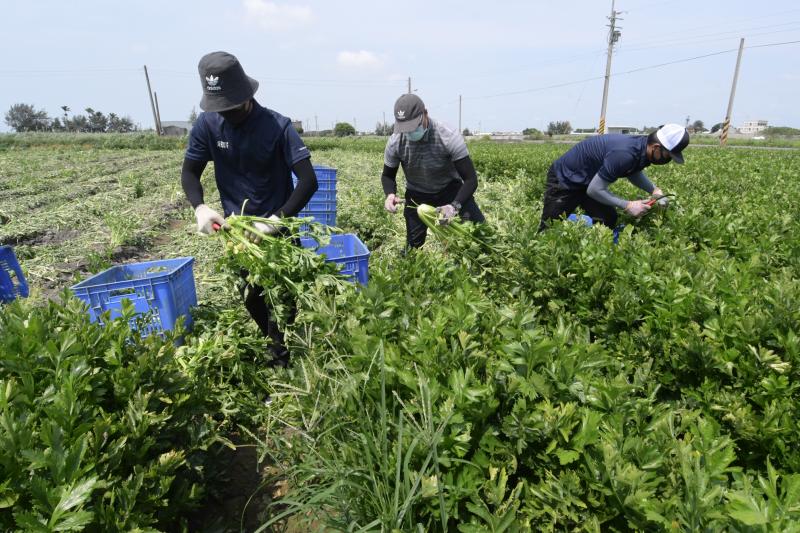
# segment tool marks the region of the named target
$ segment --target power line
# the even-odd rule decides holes
[[[793,32],[800,30],[800,25],[799,27],[790,29],[755,33],[743,33],[739,35],[750,38],[767,35],[772,35],[780,33]],[[725,37],[721,38],[696,40],[681,41],[680,45],[693,45],[724,41],[730,41],[732,37]],[[617,53],[624,53],[662,48],[673,46],[672,44],[666,44],[662,45],[656,45],[644,47],[632,48],[621,48]]]
[[[704,25],[687,28],[683,30],[688,32],[696,30],[700,30],[708,28],[717,28],[723,25],[740,22],[745,22],[749,23],[756,20],[775,17],[800,12],[800,8],[799,8],[773,13],[759,16],[755,16],[743,18],[732,19]],[[656,39],[666,36],[668,37],[674,35],[674,32],[663,34],[657,34],[650,37]],[[634,10],[629,10],[625,12],[636,11]]]
[[[790,22],[745,28],[741,28],[727,31],[710,33],[706,34],[692,35],[688,31],[684,31],[680,34],[672,33],[670,38],[664,39],[657,39],[636,43],[632,43],[635,47],[625,49],[630,51],[655,47],[666,46],[674,43],[691,44],[686,42],[686,38],[694,40],[706,37],[714,37],[722,35],[729,35],[731,34],[740,35],[745,32],[756,30],[776,28],[786,26],[796,26],[800,24],[800,20],[790,21]],[[790,29],[780,31],[792,31],[797,28]]]
[[[469,97],[463,97],[466,99],[473,100],[486,99],[524,94],[585,83],[589,81],[604,79],[604,76],[595,76],[588,78],[533,88],[481,96]],[[716,52],[662,63],[637,68],[621,72],[611,74],[612,77],[621,76],[662,67],[706,58],[735,52],[739,48],[733,48]],[[788,41],[744,47],[748,49],[780,46],[794,44],[800,44],[800,40]]]

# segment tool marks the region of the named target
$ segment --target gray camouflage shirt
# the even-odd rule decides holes
[[[406,188],[417,192],[434,194],[440,192],[453,181],[463,182],[453,163],[470,155],[462,135],[441,123],[429,118],[428,130],[420,141],[415,142],[409,141],[405,135],[396,133],[391,135],[387,143],[384,160],[386,167],[397,168],[401,164],[406,178]]]

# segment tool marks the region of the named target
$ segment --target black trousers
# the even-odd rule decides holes
[[[455,198],[462,184],[454,180],[440,192],[432,194],[407,190],[405,196],[404,215],[406,226],[407,248],[420,248],[425,242],[427,234],[427,227],[418,216],[416,208],[421,204],[427,204],[437,207],[451,203]],[[483,223],[486,219],[472,196],[462,206],[459,214],[462,220],[478,223]]]
[[[271,341],[270,349],[277,355],[281,355],[287,352],[284,334],[279,328],[272,309],[262,294],[264,288],[247,282],[248,271],[242,268],[240,272],[243,282],[239,287],[246,309],[261,331],[263,336]],[[292,322],[296,314],[296,301],[287,293],[283,298],[285,303],[289,306],[289,313],[288,322]],[[300,246],[299,240],[295,239],[292,244]]]
[[[615,207],[601,203],[593,199],[586,194],[586,186],[579,189],[570,189],[562,188],[552,165],[547,174],[547,181],[542,214],[539,228],[540,232],[547,228],[550,220],[558,219],[573,213],[579,205],[587,215],[613,229],[616,225],[618,215]]]

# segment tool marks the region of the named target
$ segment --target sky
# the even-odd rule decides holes
[[[242,0],[98,1],[0,0],[4,17],[0,72],[0,110],[4,115],[13,104],[24,103],[46,110],[51,117],[62,116],[61,106],[81,114],[87,108],[129,117],[142,128],[154,127],[143,67],[147,66],[152,87],[157,94],[162,121],[185,121],[200,102],[201,88],[196,65],[203,54],[221,49],[237,56],[248,74],[261,82],[256,98],[261,104],[301,122],[306,130],[329,129],[338,121],[353,123],[359,131],[372,131],[385,117],[390,124],[394,100],[411,87],[424,101],[432,117],[458,128],[461,95],[461,127],[480,132],[545,129],[550,121],[568,120],[574,128],[597,128],[601,106],[611,0],[384,1],[380,0]],[[708,127],[725,119],[740,37],[746,40],[733,110],[733,124],[762,119],[773,125],[800,127],[800,41],[800,29],[800,5],[791,0],[616,0],[621,35],[613,54],[607,116],[609,126],[639,126],[700,120]],[[3,120],[0,131],[10,131]]]

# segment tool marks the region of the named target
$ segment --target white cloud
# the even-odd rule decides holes
[[[340,66],[358,68],[378,68],[383,66],[383,61],[374,53],[364,50],[354,52],[350,51],[340,51],[337,57],[337,62]]]
[[[269,30],[283,30],[290,31],[295,29],[299,26],[304,25],[310,22],[312,18],[312,12],[310,8],[306,6],[297,6],[285,4],[279,4],[262,0],[244,0],[243,4],[246,14],[246,18],[250,23],[254,23],[264,29]]]

